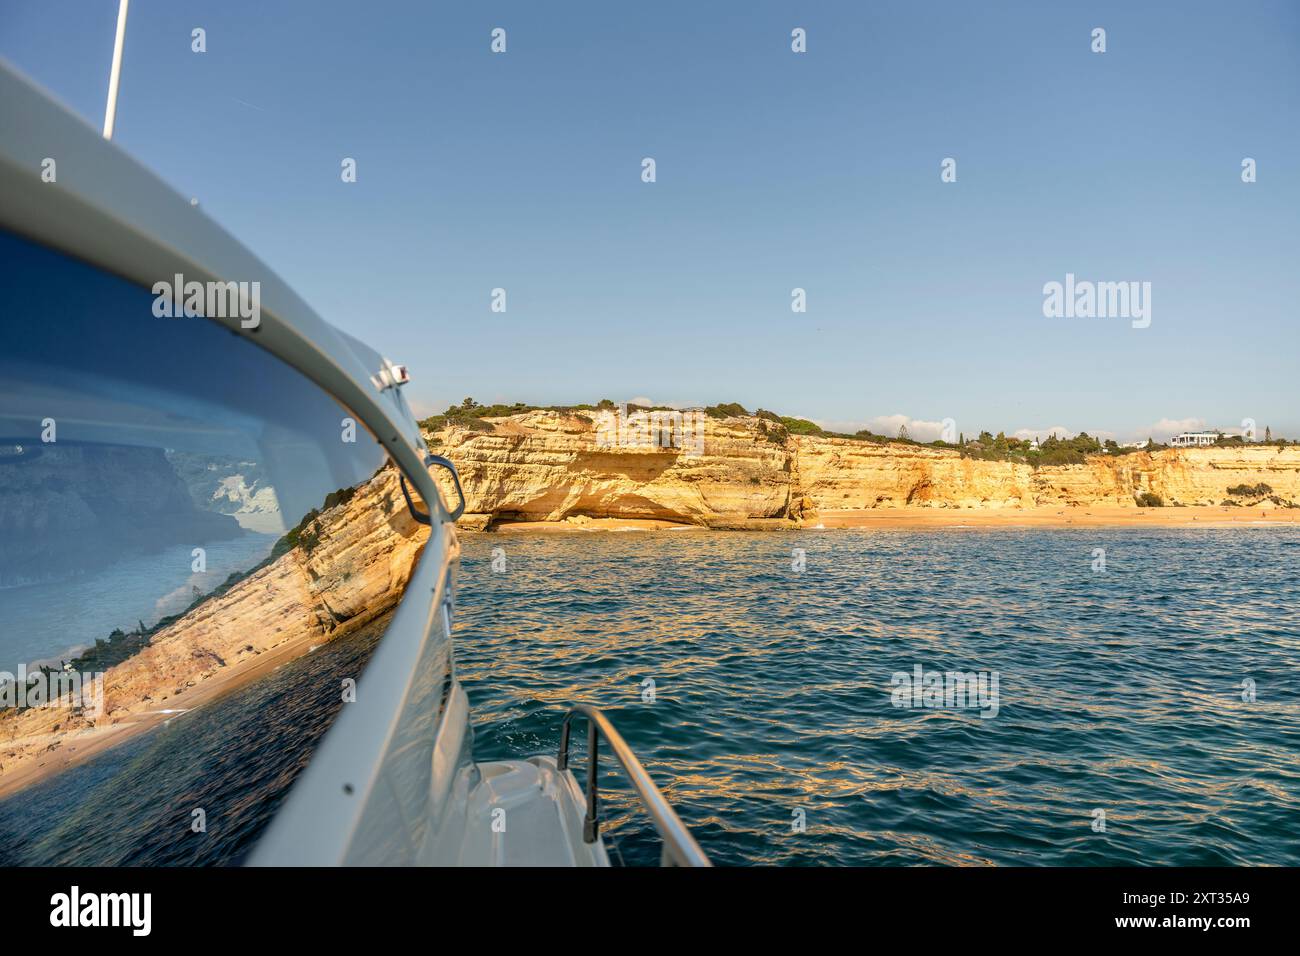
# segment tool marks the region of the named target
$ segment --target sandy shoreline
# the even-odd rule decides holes
[[[600,531],[628,531],[709,530],[701,526],[665,520],[641,519],[597,518],[580,521],[513,521],[496,523],[488,533],[496,534],[541,533],[586,533]]]
[[[1300,527],[1300,509],[1209,506],[1138,508],[1080,506],[1082,507],[990,510],[917,508],[877,509],[862,511],[828,512],[804,524],[810,528],[916,528],[939,527],[995,528],[1060,528],[1083,527],[1132,529],[1151,528],[1223,528]]]
[[[722,529],[662,520],[604,518],[579,521],[519,521],[498,523],[487,534],[566,533],[587,533],[600,531],[813,530],[852,528],[970,528],[986,529],[1095,527],[1125,529],[1158,528],[1247,528],[1300,526],[1300,509],[1217,506],[1142,508],[1084,506],[1025,509],[970,509],[914,507],[827,511],[800,523],[776,519],[748,519]]]

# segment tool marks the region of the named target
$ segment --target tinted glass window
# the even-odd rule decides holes
[[[9,862],[231,862],[244,853],[340,706],[401,594],[427,532],[411,519],[387,455],[350,413],[305,377],[246,340],[201,317],[158,317],[153,292],[25,240],[0,232],[0,685],[0,845]]]

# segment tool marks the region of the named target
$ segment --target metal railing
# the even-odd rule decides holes
[[[570,709],[563,720],[557,766],[562,772],[568,769],[571,724],[575,717],[582,716],[588,720],[588,753],[585,790],[586,812],[583,823],[583,838],[585,843],[594,843],[598,838],[600,826],[598,784],[599,738],[603,736],[626,773],[664,843],[660,864],[667,866],[711,866],[710,862],[683,822],[664,797],[634,753],[606,716],[597,707],[579,704]]]

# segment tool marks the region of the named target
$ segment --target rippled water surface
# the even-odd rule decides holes
[[[134,866],[239,864],[265,828],[342,705],[340,680],[359,676],[388,624],[386,615],[275,669],[272,673],[80,765],[0,801],[0,866],[29,865]],[[202,809],[204,830],[196,832],[194,810]]]
[[[457,618],[457,661],[476,716],[476,756],[489,759],[554,750],[564,704],[581,701],[604,707],[717,864],[1300,864],[1300,629],[1296,621],[1300,535],[1293,530],[1218,531],[838,531],[793,533],[612,533],[467,537]],[[890,678],[920,664],[925,670],[998,672],[999,712],[894,707]],[[656,861],[654,831],[624,790],[610,790],[608,829],[629,863]],[[806,550],[806,571],[792,571],[794,548]],[[1105,573],[1094,572],[1095,548],[1104,548]],[[1254,681],[1256,701],[1243,701],[1246,680]],[[1105,832],[1095,832],[1097,808],[1105,811]],[[609,788],[621,784],[607,756]],[[654,702],[645,701],[645,680],[654,680]]]
[[[603,706],[718,864],[1207,864],[1300,864],[1300,677],[1297,673],[1300,533],[1285,529],[1221,531],[844,531],[781,533],[698,532],[466,535],[456,619],[458,672],[472,702],[479,760],[554,752],[565,705],[582,701]],[[0,802],[0,863],[181,864],[239,862],[256,840],[339,707],[339,679],[359,673],[382,632],[379,621],[120,748]],[[978,710],[895,707],[891,678],[919,666],[925,671],[997,672],[997,715],[984,720]],[[657,863],[658,841],[607,754],[602,778],[606,837],[626,863]],[[203,806],[212,824],[205,838],[191,833],[190,813]],[[792,549],[806,551],[806,570],[792,570]],[[1105,811],[1105,832],[1094,831],[1096,809]],[[1092,570],[1103,547],[1106,573]]]

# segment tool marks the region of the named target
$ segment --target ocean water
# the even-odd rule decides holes
[[[1300,533],[1289,529],[1129,531],[837,531],[789,533],[625,533],[471,538],[465,549],[457,625],[458,669],[475,711],[477,757],[489,759],[555,749],[563,706],[579,701],[603,706],[716,864],[843,865],[1247,865],[1300,863]],[[924,670],[998,673],[997,716],[982,719],[979,710],[895,706],[893,674]],[[658,841],[606,755],[607,831],[629,863],[655,863]],[[804,549],[806,568],[792,571],[792,550]],[[505,559],[504,573],[490,570],[495,547]],[[1102,548],[1106,571],[1093,569]]]
[[[120,866],[237,865],[247,856],[342,706],[341,679],[358,677],[386,628],[388,614],[346,636],[336,639],[199,709],[182,715],[95,758],[0,801],[0,866],[36,865]],[[202,809],[206,831],[194,831],[194,809]]]
[[[605,532],[567,535],[465,535],[456,621],[458,673],[474,708],[476,756],[487,760],[555,751],[564,707],[581,701],[604,707],[716,864],[767,865],[1248,865],[1300,863],[1300,626],[1296,625],[1300,531],[1278,530],[1042,531]],[[0,863],[238,863],[254,842],[338,708],[338,679],[361,669],[383,628],[332,643],[191,715],[0,803]],[[655,864],[659,842],[607,752],[602,761],[603,828],[617,862]],[[896,706],[894,677],[922,672],[985,672],[998,677],[996,709]],[[189,810],[199,804],[222,824],[208,840],[188,833]],[[804,551],[803,571],[793,570],[795,548]]]

